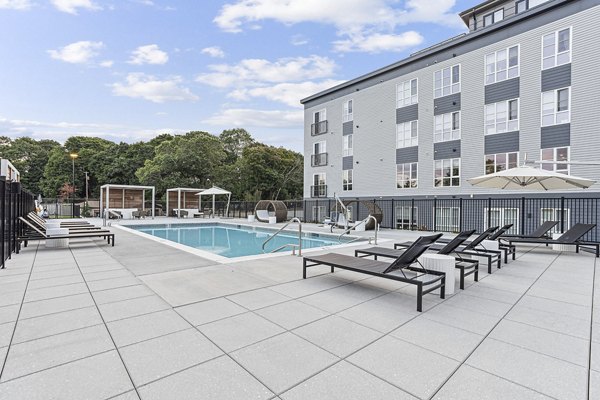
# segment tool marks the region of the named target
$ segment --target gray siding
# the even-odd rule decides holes
[[[563,124],[559,125],[551,126],[541,128],[541,148],[550,148],[557,147],[570,146],[571,142],[570,137],[570,124]]]
[[[461,140],[454,140],[452,141],[442,142],[434,144],[434,160],[446,159],[453,158],[461,158]]]
[[[353,156],[347,156],[342,158],[342,169],[344,170],[348,170],[353,169]]]
[[[499,153],[518,152],[519,150],[519,131],[513,131],[515,132],[500,133],[502,134],[487,135],[485,138],[485,145],[484,152],[486,155]]]
[[[414,104],[412,105],[396,109],[396,122],[397,124],[414,120],[418,120],[418,104]]]
[[[418,146],[413,146],[411,147],[396,149],[396,164],[418,162]]]
[[[566,87],[571,86],[571,64],[568,64],[545,70],[542,71],[542,92],[553,90]]]
[[[347,135],[353,134],[354,127],[353,123],[354,123],[353,121],[349,121],[342,124],[342,133],[344,136]]]
[[[446,114],[452,112],[461,110],[461,93],[457,93],[455,94],[446,96],[439,98],[434,99],[434,115]]]
[[[485,86],[485,104],[490,104],[502,101],[513,99],[520,97],[520,78],[515,78],[493,84]]]

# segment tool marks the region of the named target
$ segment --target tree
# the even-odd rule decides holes
[[[51,150],[49,157],[44,169],[43,177],[40,182],[40,187],[44,196],[47,197],[55,197],[59,195],[60,188],[66,183],[72,182],[72,166],[69,154],[63,147],[58,147]]]
[[[233,164],[240,157],[242,156],[244,149],[256,143],[250,134],[245,129],[235,128],[236,129],[225,130],[220,134],[219,138],[227,155],[227,164]]]

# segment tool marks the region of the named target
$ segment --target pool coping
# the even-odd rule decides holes
[[[115,224],[111,226],[136,235],[203,258],[221,264],[258,260],[277,257],[293,255],[287,252],[269,253],[236,257],[226,257],[178,243],[167,239],[161,238],[127,227],[127,225]],[[339,249],[369,243],[369,239],[359,236],[348,236],[354,238],[363,239],[365,240],[334,245],[302,249],[302,254],[311,253],[332,249]],[[214,221],[194,222],[194,224],[211,224],[234,225],[256,228],[256,226],[241,223],[237,221],[231,223],[212,220]],[[312,233],[325,236],[333,236],[322,232],[307,230],[303,230],[303,233]],[[391,239],[378,239],[379,244],[393,240]],[[273,230],[273,233],[279,230],[267,227],[259,227],[268,230]],[[172,223],[154,223],[157,225],[168,225]],[[183,222],[182,225],[189,224],[193,224]],[[133,226],[139,224],[129,224]]]

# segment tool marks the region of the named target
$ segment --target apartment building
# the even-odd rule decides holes
[[[459,14],[470,31],[413,54],[408,58],[302,100],[305,110],[305,199],[317,199],[338,197],[356,199],[396,199],[524,195],[523,191],[513,192],[475,188],[467,182],[468,178],[513,167],[528,160],[541,162],[540,167],[600,181],[600,167],[582,163],[600,160],[600,26],[600,0],[488,0]],[[567,193],[569,197],[598,195],[600,184],[587,190]]]

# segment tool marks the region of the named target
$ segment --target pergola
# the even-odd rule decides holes
[[[226,209],[225,216],[227,216],[230,203],[231,192],[221,188],[214,186],[211,189],[207,189],[195,195],[199,197],[199,201],[201,204],[201,196],[209,195],[208,196],[212,195],[212,212],[215,213],[215,197],[218,195],[227,195],[228,200],[227,201],[227,205]]]
[[[188,209],[192,209],[196,211],[200,210],[200,198],[195,195],[205,190],[206,189],[194,188],[171,188],[167,189],[166,206],[167,215],[171,216],[171,209],[183,210]],[[180,216],[179,211],[176,216]],[[176,207],[172,206],[176,205]]]
[[[106,184],[101,186],[100,191],[100,215],[103,215],[104,210],[119,210],[126,213],[140,209],[145,210],[146,191],[149,190],[152,192],[152,218],[155,218],[155,186],[149,186],[127,185],[115,184]]]

